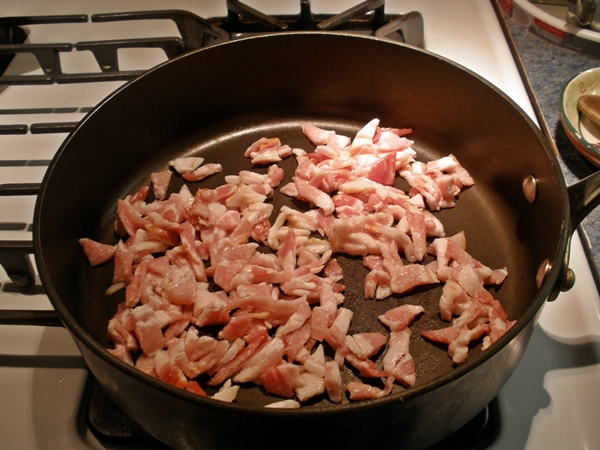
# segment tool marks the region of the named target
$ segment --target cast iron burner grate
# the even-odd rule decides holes
[[[82,410],[87,427],[98,441],[108,449],[113,448],[139,448],[161,450],[170,449],[131,421],[108,397],[93,377],[91,377],[85,403]],[[428,450],[483,450],[491,444],[499,433],[500,417],[496,398],[491,403],[487,406],[469,422],[456,432],[441,442],[429,448]]]
[[[22,27],[52,24],[88,23],[88,15],[27,16],[23,17],[0,17],[0,74],[4,73],[5,69],[16,54],[27,53],[34,55],[42,71],[43,75],[28,75],[0,76],[0,85],[24,85],[129,80],[141,74],[143,70],[119,70],[118,50],[136,48],[161,48],[169,59],[202,47],[254,34],[269,33],[280,31],[304,31],[309,30],[362,32],[423,47],[423,19],[419,12],[389,15],[384,12],[385,0],[366,0],[338,14],[316,14],[311,11],[310,0],[300,0],[300,13],[293,15],[267,15],[237,0],[227,0],[227,15],[206,20],[188,11],[179,10],[134,11],[91,15],[91,23],[145,20],[172,20],[177,27],[180,37],[157,37],[153,38],[106,40],[71,43],[32,43],[26,41],[27,33]],[[61,66],[61,54],[75,50],[91,52],[101,70],[91,73],[63,73]]]

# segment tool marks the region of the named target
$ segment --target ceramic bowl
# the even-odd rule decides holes
[[[570,140],[581,154],[595,166],[600,167],[600,125],[594,123],[580,111],[577,105],[577,101],[580,96],[585,94],[600,95],[600,67],[581,72],[573,78],[566,84],[561,93],[559,106],[560,112],[560,119],[567,135]]]

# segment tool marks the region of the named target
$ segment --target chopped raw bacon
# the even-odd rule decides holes
[[[222,171],[222,165],[213,163],[209,163],[199,167],[195,170],[193,172],[185,173],[181,176],[187,181],[192,182],[199,181],[209,176]]]
[[[366,384],[361,381],[355,381],[347,383],[346,388],[348,390],[351,400],[361,400],[379,398],[389,395],[393,387],[393,377],[389,376],[386,381],[384,389],[382,389],[372,385]]]
[[[164,350],[160,350],[156,352],[154,359],[155,369],[159,379],[178,388],[184,389],[187,384],[187,379],[181,369],[177,367],[172,357]]]
[[[87,238],[80,238],[79,242],[83,249],[84,254],[89,261],[91,266],[96,266],[110,261],[115,255],[117,248],[115,245],[110,245],[97,242]]]
[[[183,174],[190,173],[196,170],[204,162],[204,158],[198,157],[182,157],[176,159],[169,162],[169,165],[173,167],[179,174]]]
[[[370,358],[376,354],[387,342],[387,338],[383,334],[376,332],[372,333],[360,333],[345,337],[344,344],[347,348],[359,358],[364,359]]]
[[[336,349],[343,345],[347,333],[349,329],[353,314],[353,312],[346,308],[339,308],[336,316],[332,324],[325,333],[324,339],[335,349]]]
[[[127,349],[124,345],[120,344],[116,344],[114,349],[108,349],[108,352],[112,354],[124,362],[130,365],[133,365],[133,359],[130,352]]]
[[[389,310],[378,317],[381,322],[389,327],[392,332],[397,332],[409,327],[417,316],[425,311],[423,307],[419,305],[412,305],[406,304]]]
[[[335,361],[325,361],[325,373],[324,378],[326,391],[331,401],[335,403],[341,403],[343,400],[343,383],[339,366]]]
[[[418,383],[415,362],[410,352],[411,325],[420,315],[429,313],[420,305],[404,304],[390,308],[378,318],[390,331],[350,333],[354,312],[344,305],[344,272],[335,255],[360,256],[368,272],[364,280],[364,298],[380,301],[422,286],[443,285],[438,315],[451,326],[420,333],[426,339],[448,345],[448,354],[457,365],[465,362],[472,340],[481,339],[484,351],[515,324],[484,285],[502,284],[508,270],[488,268],[468,254],[464,231],[446,238],[443,225],[431,212],[454,206],[460,192],[474,181],[453,155],[426,162],[417,162],[410,129],[382,128],[378,119],[372,119],[351,138],[306,122],[301,130],[315,148],[313,153],[284,144],[277,138],[262,138],[250,144],[243,154],[255,165],[269,164],[268,168],[225,175],[225,183],[214,189],[200,188],[193,194],[185,182],[179,191],[167,194],[173,170],[186,182],[195,182],[223,170],[223,166],[195,156],[173,159],[169,169],[150,174],[154,200],[148,201],[149,185],[118,201],[115,230],[119,239],[114,246],[83,238],[79,242],[92,267],[114,261],[113,280],[106,294],[125,289],[125,299],[107,325],[108,339],[115,344],[109,352],[148,375],[201,396],[208,396],[204,387],[220,389],[210,398],[232,402],[243,384],[258,384],[268,393],[286,399],[266,406],[273,408],[294,408],[316,396],[328,397],[333,404],[388,396],[396,383],[407,389]],[[303,212],[284,205],[274,212],[276,190],[312,206]],[[280,187],[285,173],[276,163],[293,155],[298,163],[291,182]],[[397,174],[407,179],[412,189],[407,193],[393,186]],[[353,380],[344,384],[342,373],[352,373]]]
[[[163,170],[165,171],[155,172],[150,175],[150,179],[152,184],[153,189],[153,193],[156,199],[161,200],[165,198],[170,181],[172,174],[171,170]]]
[[[276,402],[275,402],[265,405],[265,408],[288,409],[297,409],[301,407],[300,403],[294,400],[288,399],[289,400],[284,400]]]
[[[394,376],[395,380],[407,387],[415,386],[416,378],[415,367],[413,358],[409,352],[411,332],[409,328],[403,328],[399,331],[393,331],[390,333],[389,346],[383,360],[383,365],[384,369]]]
[[[238,383],[248,382],[256,379],[262,375],[263,373],[279,364],[284,355],[284,345],[280,338],[274,337],[257,352],[242,366],[241,371],[234,375],[233,380]]]
[[[189,392],[205,397],[207,397],[207,395],[198,382],[194,380],[189,380],[187,384],[185,389]]]
[[[213,399],[230,403],[234,401],[236,397],[240,387],[239,385],[232,385],[231,380],[227,380],[223,385],[219,391],[210,398],[214,398]]]
[[[393,293],[403,293],[422,285],[439,283],[439,280],[434,271],[429,267],[425,265],[415,264],[400,267],[393,273],[390,282],[390,287]]]
[[[263,164],[275,163],[291,155],[293,150],[289,146],[281,144],[279,138],[265,138],[263,137],[246,149],[244,156],[251,158],[251,162],[258,165]]]

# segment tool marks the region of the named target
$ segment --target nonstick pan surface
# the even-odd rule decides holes
[[[411,351],[416,363],[417,387],[407,390],[397,385],[390,398],[362,403],[366,409],[427,394],[472,372],[506,346],[510,348],[509,364],[497,366],[482,401],[493,399],[518,362],[524,345],[506,345],[533,323],[558,274],[552,272],[540,290],[535,283],[536,272],[543,260],[558,261],[565,252],[566,194],[560,170],[547,142],[533,123],[509,98],[469,71],[436,55],[411,47],[363,37],[338,34],[298,33],[253,38],[220,45],[186,55],[151,71],[110,96],[89,114],[66,140],[49,167],[36,205],[34,239],[36,258],[42,280],[54,306],[93,368],[98,358],[107,367],[99,378],[120,407],[132,401],[107,372],[115,370],[123,375],[200,408],[211,408],[206,401],[142,375],[107,353],[106,326],[125,294],[104,295],[112,280],[112,264],[91,269],[76,241],[84,236],[106,243],[115,243],[116,201],[149,183],[149,173],[167,168],[169,161],[179,156],[196,155],[223,165],[223,172],[199,183],[188,184],[193,194],[198,187],[213,188],[224,183],[224,177],[245,170],[265,171],[242,156],[245,149],[260,137],[279,137],[283,143],[310,151],[314,148],[300,131],[304,121],[350,136],[372,118],[379,118],[383,127],[410,127],[418,160],[427,161],[453,153],[474,178],[476,185],[461,193],[456,207],[435,214],[444,224],[447,236],[465,230],[468,252],[491,268],[507,267],[510,275],[502,286],[492,290],[517,325],[489,350],[472,349],[468,363],[454,368],[444,346],[437,346],[419,337],[420,331],[448,326],[437,317],[441,287],[422,288],[381,301],[363,299],[362,281],[366,272],[359,258],[340,257],[346,288],[344,306],[355,311],[350,332],[387,331],[376,318],[385,310],[404,303],[421,303],[427,312],[412,325]],[[226,405],[238,414],[263,414],[261,406],[276,400],[255,386],[240,390],[239,405]],[[341,410],[362,408],[360,403],[333,406],[319,397],[304,408],[317,415],[335,408]],[[522,181],[531,173],[538,179],[538,196],[532,204],[522,194]],[[274,197],[275,212],[282,203],[301,210],[307,206],[278,193]],[[290,180],[297,163],[291,158],[278,164],[287,172],[282,185]],[[177,191],[182,181],[174,176],[170,191]],[[486,383],[479,373],[474,383]],[[396,187],[408,189],[400,180]]]

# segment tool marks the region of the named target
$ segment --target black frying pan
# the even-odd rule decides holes
[[[580,217],[596,205],[595,179],[567,190],[555,155],[537,127],[509,98],[473,73],[434,54],[397,43],[343,34],[302,33],[265,36],[231,42],[192,52],[152,70],[115,92],[84,118],[60,148],[45,175],[37,201],[34,220],[34,244],[36,261],[45,290],[66,327],[70,330],[94,376],[119,408],[156,438],[175,448],[342,448],[425,448],[457,430],[494,398],[519,363],[543,303],[563,286],[568,240]],[[361,281],[365,273],[361,261],[341,257],[347,288],[345,306],[355,312],[350,333],[368,330],[385,331],[375,318],[380,312],[402,303],[423,303],[428,312],[414,323],[411,350],[417,365],[417,385],[409,390],[399,386],[386,398],[335,406],[318,397],[300,410],[272,411],[261,406],[278,398],[268,396],[258,387],[242,389],[235,404],[225,404],[188,393],[144,375],[107,353],[106,326],[122,299],[122,292],[108,298],[103,292],[111,284],[112,265],[91,269],[77,241],[83,236],[107,243],[117,242],[113,229],[116,201],[149,182],[149,172],[164,169],[174,157],[194,154],[223,165],[224,172],[200,183],[190,184],[190,190],[221,185],[224,176],[254,167],[242,155],[248,145],[261,137],[279,137],[284,144],[313,150],[299,128],[305,120],[350,136],[374,116],[385,126],[412,128],[420,161],[455,154],[477,184],[461,194],[456,208],[438,213],[449,235],[465,229],[470,254],[492,268],[508,267],[509,277],[494,293],[517,324],[486,352],[474,347],[466,364],[454,368],[445,350],[420,338],[419,331],[444,326],[437,316],[440,288],[421,289],[383,301],[363,300]],[[532,174],[537,181],[537,194],[533,203],[524,198],[522,182]],[[291,158],[281,164],[290,178],[296,163]],[[291,200],[277,195],[275,207]]]

